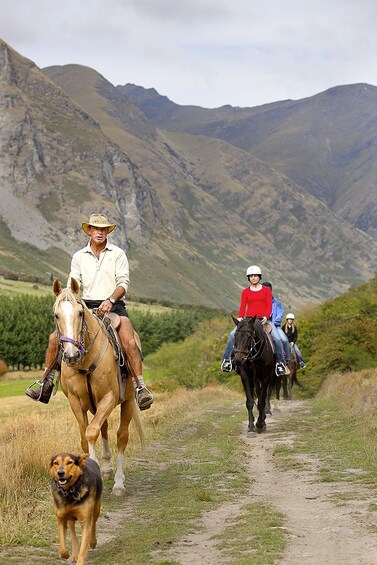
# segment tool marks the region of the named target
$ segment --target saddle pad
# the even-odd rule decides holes
[[[276,353],[275,348],[275,347],[270,331],[271,333],[272,329],[268,322],[264,327],[265,331],[265,332],[270,343],[272,350],[274,354]]]

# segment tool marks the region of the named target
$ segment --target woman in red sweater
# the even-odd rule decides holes
[[[264,325],[271,316],[272,310],[272,292],[267,286],[263,286],[260,282],[262,275],[261,268],[255,264],[247,268],[246,274],[250,285],[242,291],[238,316],[238,320],[242,320],[245,317],[257,316]],[[279,360],[276,365],[276,375],[281,376],[288,373],[285,363],[283,349],[279,336],[274,333],[275,327],[272,323],[272,330],[271,334]],[[234,343],[234,336],[236,328],[230,333],[226,348],[223,355],[221,369],[225,372],[230,372],[232,368],[231,354]]]
[[[272,311],[272,292],[268,287],[262,286],[260,282],[262,274],[261,269],[257,266],[250,266],[246,272],[250,285],[242,291],[239,310],[238,313],[238,319],[255,316],[262,318],[262,322],[266,321],[270,318]]]

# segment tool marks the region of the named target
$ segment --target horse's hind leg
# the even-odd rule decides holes
[[[117,434],[117,445],[118,449],[117,468],[114,479],[114,485],[111,493],[119,497],[125,493],[125,488],[124,484],[125,478],[123,467],[124,461],[124,454],[129,438],[129,426],[132,418],[135,405],[133,394],[132,397],[121,404],[120,425]]]
[[[264,384],[258,389],[258,413],[259,411],[258,418],[256,424],[256,431],[259,433],[265,431],[266,427],[266,422],[265,424],[266,416],[266,412],[265,410],[268,393],[268,385]]]
[[[111,452],[108,439],[108,420],[105,420],[101,428],[102,446],[102,459],[101,472],[103,479],[107,480],[108,479],[112,479],[114,474],[111,465]]]

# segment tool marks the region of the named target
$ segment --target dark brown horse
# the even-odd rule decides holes
[[[248,432],[256,431],[260,433],[266,430],[266,410],[269,411],[269,394],[275,384],[275,357],[271,342],[263,328],[262,323],[255,317],[251,317],[240,321],[234,318],[233,319],[237,327],[232,355],[232,359],[235,370],[241,377],[242,382],[246,396],[246,404],[249,419],[248,424]],[[253,406],[257,403],[258,417],[254,426]]]
[[[276,395],[276,399],[279,400],[280,398],[280,388],[283,387],[283,400],[292,400],[292,388],[294,383],[302,389],[304,388],[297,378],[297,372],[300,368],[299,360],[298,359],[293,342],[290,342],[290,363],[289,361],[290,375],[288,376],[284,375],[281,377],[277,378]]]

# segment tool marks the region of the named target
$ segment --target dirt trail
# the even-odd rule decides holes
[[[219,534],[229,521],[239,515],[246,504],[270,504],[285,516],[285,521],[288,533],[288,547],[280,565],[359,565],[377,565],[377,535],[373,533],[371,527],[375,526],[376,518],[368,508],[370,504],[377,502],[363,485],[352,482],[327,483],[317,482],[320,465],[318,461],[309,457],[305,457],[305,470],[283,470],[277,466],[273,452],[276,446],[292,442],[295,435],[284,432],[284,419],[291,414],[308,412],[308,406],[304,401],[280,402],[268,419],[268,432],[264,434],[247,437],[245,423],[242,439],[245,444],[245,465],[251,479],[251,485],[247,494],[232,504],[227,504],[203,515],[201,532],[187,535],[163,555],[183,565],[220,565],[227,562],[216,547],[216,541],[210,538]],[[352,493],[352,499],[343,501],[341,506],[331,501],[332,496],[338,493]],[[352,474],[363,473],[360,469],[349,469]]]

